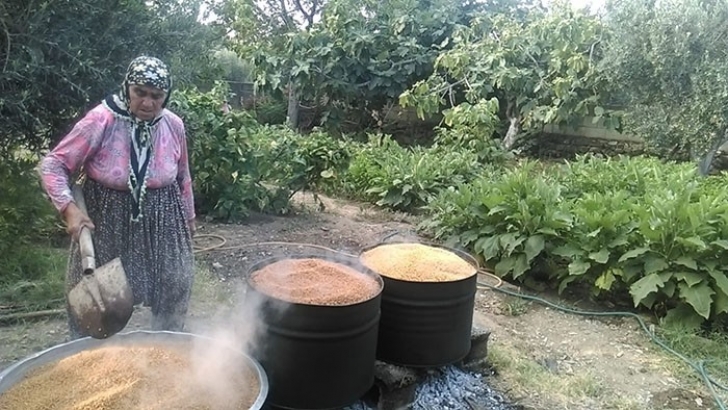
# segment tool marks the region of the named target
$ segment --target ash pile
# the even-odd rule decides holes
[[[491,332],[474,328],[472,338],[471,350],[464,360],[458,363],[433,369],[424,369],[404,367],[377,361],[375,369],[375,386],[363,399],[341,410],[516,410],[521,407],[512,404],[501,394],[488,385],[487,378],[489,371],[487,367],[487,344]]]

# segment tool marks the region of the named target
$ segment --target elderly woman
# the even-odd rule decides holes
[[[98,267],[120,256],[137,305],[143,303],[151,308],[153,330],[183,331],[193,277],[193,253],[191,241],[195,215],[184,124],[179,117],[165,108],[169,100],[172,83],[168,68],[161,60],[152,57],[142,56],[133,60],[129,66],[119,93],[111,95],[80,119],[73,129],[40,163],[42,186],[66,223],[68,232],[76,239],[83,226],[93,229]],[[66,282],[67,292],[80,280],[82,273],[78,246],[75,240],[72,246]],[[82,175],[83,189],[88,215],[84,214],[75,204],[70,187],[79,171]],[[69,325],[72,339],[85,336],[70,314]]]

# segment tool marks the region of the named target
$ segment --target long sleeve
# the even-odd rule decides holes
[[[102,140],[107,116],[104,116],[102,111],[94,109],[81,119],[74,127],[69,134],[65,136],[57,146],[41,160],[39,170],[42,186],[57,210],[62,213],[73,200],[70,188],[70,176],[75,174],[100,145]]]
[[[184,125],[180,119],[178,131],[179,130],[178,134],[180,149],[180,156],[178,164],[178,170],[177,181],[180,187],[182,198],[187,220],[189,221],[195,219],[194,197],[192,185],[192,180],[190,171],[189,158],[187,146],[186,135]]]

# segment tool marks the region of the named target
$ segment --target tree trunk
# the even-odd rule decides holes
[[[287,118],[288,126],[295,131],[298,127],[299,117],[299,109],[300,105],[298,100],[296,91],[293,85],[289,84],[288,106],[287,109]]]
[[[508,118],[510,123],[505,137],[502,142],[502,147],[507,151],[511,151],[517,142],[517,138],[520,133],[520,116],[510,116],[509,114]]]

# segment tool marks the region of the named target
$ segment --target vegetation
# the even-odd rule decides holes
[[[74,119],[116,88],[127,62],[138,53],[156,54],[169,62],[177,79],[171,108],[184,117],[188,132],[198,212],[213,219],[240,220],[253,212],[290,213],[292,194],[302,190],[352,197],[384,207],[423,215],[422,232],[467,247],[503,278],[530,284],[545,280],[561,291],[587,288],[595,299],[627,300],[672,324],[718,328],[728,314],[728,212],[724,176],[700,178],[695,161],[726,139],[728,123],[728,42],[725,1],[610,0],[601,18],[557,2],[547,10],[526,0],[455,2],[440,0],[401,0],[385,2],[343,0],[273,1],[234,0],[209,5],[218,19],[199,23],[201,2],[70,0],[50,7],[48,2],[0,3],[0,155],[0,301],[58,299],[62,264],[58,252],[48,251],[49,239],[63,233],[57,216],[42,195],[33,169],[40,155],[68,130]],[[652,157],[584,157],[554,165],[519,157],[513,149],[533,141],[545,124],[574,125],[588,118],[644,138]],[[443,119],[430,139],[405,147],[381,129],[388,120],[411,112]],[[260,102],[224,115],[219,107],[247,81],[254,81]],[[310,117],[304,126],[297,111],[304,108]]]

